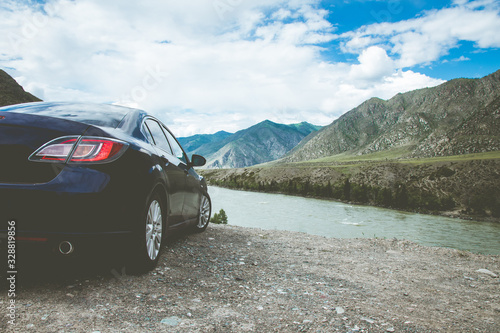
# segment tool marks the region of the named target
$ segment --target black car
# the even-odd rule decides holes
[[[125,251],[132,266],[140,270],[151,270],[157,263],[161,246],[168,232],[174,229],[187,228],[197,232],[206,230],[210,218],[211,204],[205,180],[194,171],[193,167],[204,165],[206,161],[202,156],[194,155],[190,159],[168,128],[157,119],[141,110],[111,105],[66,103],[46,103],[38,102],[0,108],[0,232],[4,242],[10,230],[18,244],[25,243],[36,244],[62,254],[69,255],[102,245],[121,246]]]

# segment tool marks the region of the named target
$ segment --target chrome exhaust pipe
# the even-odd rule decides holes
[[[63,241],[59,244],[58,248],[59,252],[64,255],[70,255],[74,250],[74,246],[68,241]]]

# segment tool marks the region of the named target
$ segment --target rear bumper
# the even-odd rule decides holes
[[[16,231],[15,236],[15,245],[16,253],[25,254],[24,253],[45,255],[48,254],[78,256],[91,253],[110,253],[117,249],[122,249],[130,242],[132,235],[130,232],[89,233],[56,233],[30,232]],[[1,253],[5,253],[8,246],[13,241],[9,241],[7,234],[2,232],[0,235],[0,247]]]
[[[133,193],[127,185],[119,179],[112,181],[108,174],[94,169],[68,166],[55,178],[46,184],[0,184],[0,238],[7,232],[8,221],[15,221],[17,236],[27,238],[38,238],[57,241],[63,239],[86,239],[94,237],[123,235],[131,232],[134,219],[138,219],[141,207],[139,197]]]

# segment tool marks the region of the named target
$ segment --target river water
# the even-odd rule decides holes
[[[374,207],[347,204],[326,200],[306,198],[284,195],[231,190],[217,187],[209,187],[209,193],[212,199],[213,209],[212,214],[222,209],[226,212],[229,224],[239,226],[303,232],[315,235],[337,238],[369,238],[406,239],[428,246],[448,247],[480,253],[500,255],[500,223],[470,221],[429,215],[404,212]]]

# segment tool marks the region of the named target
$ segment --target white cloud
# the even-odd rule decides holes
[[[480,48],[495,48],[500,47],[500,6],[498,2],[493,0],[471,1],[461,0],[454,2],[454,6],[447,8],[426,12],[423,16],[405,21],[393,23],[382,23],[365,26],[354,32],[350,32],[343,35],[346,40],[344,47],[344,51],[358,54],[367,47],[375,45],[382,46],[390,51],[391,55],[395,58],[399,57],[397,66],[401,68],[430,63],[438,60],[442,56],[448,54],[449,50],[458,46],[459,41],[472,41]]]
[[[462,55],[463,56],[458,57],[460,58],[452,59],[452,61],[457,62],[468,61],[472,60],[471,59]]]
[[[358,59],[360,63],[359,65],[353,65],[351,69],[351,76],[356,79],[367,80],[379,80],[384,77],[389,76],[393,73],[394,67],[393,61],[388,56],[385,50],[380,47],[376,46],[372,46],[362,51],[362,52]]]
[[[4,33],[0,40],[0,66],[15,76],[26,89],[47,100],[78,100],[117,103],[140,107],[160,117],[180,136],[222,130],[235,131],[266,119],[287,123],[305,121],[325,125],[370,97],[390,98],[398,92],[439,84],[443,82],[415,72],[400,70],[405,66],[433,61],[462,38],[473,39],[479,45],[497,45],[497,36],[485,32],[497,23],[494,13],[470,8],[471,2],[447,10],[431,12],[418,19],[392,24],[376,24],[344,36],[344,49],[357,55],[356,64],[325,61],[322,55],[324,43],[337,39],[334,26],[327,19],[328,12],[319,8],[315,0],[213,0],[169,1],[53,0],[45,4],[45,12],[16,1],[7,1],[0,6],[0,28]],[[477,27],[452,24],[453,20],[469,18],[469,14],[482,23]],[[429,46],[422,49],[423,41]]]

